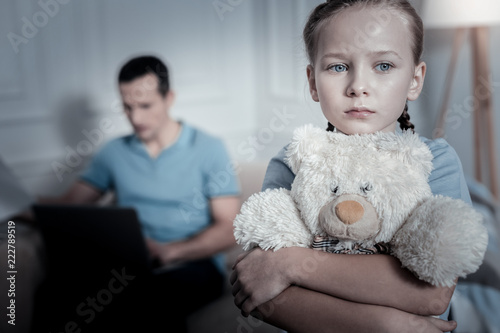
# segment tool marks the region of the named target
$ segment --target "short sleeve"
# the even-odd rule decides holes
[[[262,190],[271,189],[284,188],[290,190],[295,177],[294,173],[291,170],[285,161],[285,153],[287,146],[284,146],[276,156],[272,158],[268,166],[263,183]]]
[[[205,180],[206,178],[205,187],[205,192],[208,198],[212,198],[222,196],[234,196],[239,195],[239,187],[233,164],[230,159],[224,144],[221,141],[217,140],[205,151],[208,153],[207,162],[204,166]]]
[[[429,178],[429,184],[434,195],[441,195],[457,199],[461,199],[471,205],[471,199],[463,172],[461,161],[453,148],[443,139],[437,139],[435,140],[428,140],[424,141],[428,146],[433,156],[433,170]]]
[[[85,171],[80,175],[80,179],[85,182],[93,186],[99,190],[104,192],[108,190],[112,187],[112,178],[111,171],[107,162],[107,159],[109,159],[109,154],[105,153],[108,147],[105,147],[99,151],[96,155],[94,155]]]

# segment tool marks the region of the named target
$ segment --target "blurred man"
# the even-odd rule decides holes
[[[106,144],[93,158],[87,169],[65,195],[55,201],[76,204],[96,203],[108,190],[114,191],[118,205],[134,207],[137,211],[150,253],[166,268],[162,274],[153,275],[146,285],[147,291],[145,299],[148,317],[137,319],[155,328],[154,322],[159,321],[165,331],[180,332],[185,331],[185,316],[220,295],[224,287],[223,258],[217,254],[234,244],[232,222],[239,209],[239,190],[229,157],[221,141],[185,123],[173,120],[169,113],[176,97],[169,85],[168,69],[162,61],[152,56],[133,58],[123,66],[118,77],[119,89],[125,113],[134,130],[133,134],[115,139]]]

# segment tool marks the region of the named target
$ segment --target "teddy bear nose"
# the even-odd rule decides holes
[[[351,201],[344,201],[335,206],[335,212],[338,218],[345,224],[350,225],[355,223],[359,221],[363,217],[364,213],[364,208],[359,202],[350,200]]]

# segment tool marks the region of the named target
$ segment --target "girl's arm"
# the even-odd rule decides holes
[[[303,248],[294,247],[279,250],[275,252],[256,249],[241,256],[235,266],[231,280],[235,297],[235,304],[241,308],[243,313],[248,314],[262,304],[274,298],[291,285],[295,285],[349,301],[395,308],[403,311],[420,315],[439,315],[446,310],[455,288],[439,287],[433,286],[420,280],[407,270],[402,268],[398,260],[390,255],[354,255],[334,254]]]
[[[354,332],[358,333],[367,332],[373,333],[380,332],[388,333],[393,332],[401,333],[406,332],[414,332],[436,333],[450,331],[456,328],[456,323],[430,317],[419,316],[391,308],[374,305],[356,303],[344,300],[299,287],[291,287],[271,301],[264,304],[258,308],[258,312],[253,315],[260,319],[291,332],[333,332],[337,333],[348,332]]]
[[[281,249],[276,252],[257,250],[244,254],[239,260],[231,277],[236,304],[247,314],[257,306],[280,295],[278,299],[286,300],[290,290],[306,290],[301,288],[284,290],[293,283],[311,289],[308,297],[326,299],[343,298],[352,302],[358,302],[358,306],[382,305],[383,310],[389,307],[423,315],[438,314],[444,312],[455,288],[442,288],[434,287],[419,280],[402,267],[396,258],[385,255],[337,255],[299,248]],[[453,149],[443,140],[429,141],[427,143],[434,157],[434,169],[428,182],[434,194],[440,194],[470,202],[460,162]],[[289,189],[295,176],[284,162],[285,148],[270,162],[264,183],[263,189],[284,187]],[[285,316],[288,321],[294,312],[294,322],[307,322],[309,317],[300,315],[308,309],[315,309],[319,312],[326,313],[325,307],[299,301],[285,301],[275,305],[274,315],[264,317],[269,323],[277,322]],[[354,320],[364,320],[354,313]],[[322,325],[329,325],[326,320]],[[349,320],[344,315],[343,320]],[[323,329],[327,326],[319,326]]]

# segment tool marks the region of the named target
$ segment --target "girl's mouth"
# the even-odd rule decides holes
[[[375,112],[366,108],[354,108],[345,112],[348,116],[355,118],[365,118],[375,113]]]

